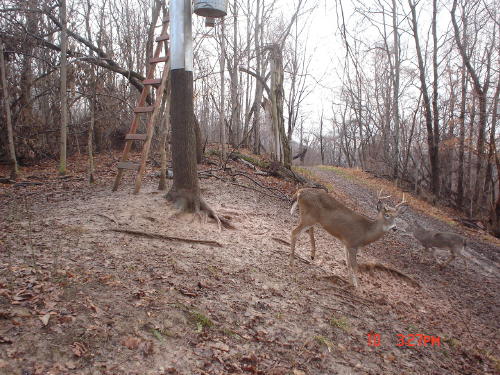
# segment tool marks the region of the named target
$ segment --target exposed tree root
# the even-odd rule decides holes
[[[217,214],[204,200],[200,198],[200,209],[201,211],[205,211],[208,215],[208,217],[215,219],[220,229],[221,223],[224,228],[229,229],[235,229],[235,228],[226,217]]]
[[[190,212],[198,215],[201,213],[206,213],[209,217],[214,219],[217,223],[219,230],[221,230],[221,226],[227,229],[235,229],[235,228],[226,217],[217,214],[201,197],[197,199],[196,195],[189,191],[185,190],[172,190],[167,193],[166,198],[175,205],[179,212]]]
[[[111,231],[123,233],[150,238],[157,239],[173,241],[177,241],[191,243],[195,243],[212,246],[221,247],[223,246],[219,242],[210,240],[204,240],[185,238],[176,237],[159,234],[128,229],[115,228],[111,228],[107,231]]]
[[[363,263],[358,265],[358,269],[361,271],[366,271],[370,272],[376,269],[379,270],[387,272],[407,281],[414,286],[421,288],[421,285],[416,281],[414,279],[398,270],[384,265],[380,263]]]

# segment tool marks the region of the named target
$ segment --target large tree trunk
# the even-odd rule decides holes
[[[60,14],[61,32],[61,44],[60,67],[60,103],[61,113],[60,136],[60,153],[59,174],[63,175],[66,174],[67,165],[66,164],[67,140],[68,115],[67,102],[67,32],[66,9],[66,0],[61,0]]]
[[[95,125],[95,118],[96,106],[97,98],[96,67],[92,67],[91,70],[92,92],[89,98],[90,119],[88,131],[87,149],[88,151],[88,166],[89,170],[88,177],[91,184],[95,182],[94,169],[93,143],[93,137]]]
[[[167,171],[168,167],[167,158],[169,151],[169,146],[168,137],[170,132],[171,126],[170,116],[171,106],[170,100],[171,102],[170,76],[169,81],[166,89],[164,94],[165,104],[164,118],[162,119],[161,126],[160,154],[160,178],[158,188],[160,190],[166,190],[166,185]]]
[[[240,139],[240,133],[241,129],[240,122],[240,106],[239,83],[238,60],[238,8],[237,1],[234,0],[233,7],[233,56],[231,78],[231,120],[232,136],[231,143],[234,147],[238,146]]]
[[[320,147],[321,163],[323,166],[324,162],[324,152],[323,133],[323,112],[322,112],[320,120],[320,131],[319,135],[320,139]]]
[[[494,190],[495,184],[492,179],[493,175],[493,167],[494,159],[496,152],[496,144],[495,140],[496,136],[496,125],[498,114],[498,110],[500,91],[500,81],[498,81],[493,100],[493,106],[492,113],[490,134],[488,148],[488,156],[486,170],[486,174],[484,182],[483,193],[481,196],[481,203],[487,203],[488,199],[488,196],[491,192],[491,206],[487,205],[489,209],[493,204],[495,198],[495,194]]]
[[[498,184],[497,185],[498,190],[497,194],[497,198],[495,206],[491,211],[490,218],[491,231],[495,236],[500,238],[500,160],[497,154],[496,157],[496,164]]]
[[[221,156],[222,160],[226,160],[226,142],[225,113],[224,114],[225,104],[225,56],[226,52],[225,35],[225,26],[224,17],[220,21],[220,45],[221,49],[219,57],[220,75],[220,92],[219,115],[219,140],[221,148]]]
[[[193,105],[193,73],[184,69],[175,69],[171,71],[171,86],[172,90],[170,111],[172,131],[172,149],[173,185],[167,195],[167,199],[175,203],[177,208],[180,210],[191,212],[198,212],[200,209],[200,194],[197,175],[196,150],[196,139],[194,126]]]
[[[435,171],[433,168],[433,184],[435,188],[434,194],[439,195],[440,184],[439,175],[440,177],[439,166],[440,162],[439,151],[440,134],[439,127],[438,89],[438,44],[436,27],[437,19],[437,0],[433,0],[432,32],[433,42],[432,67],[433,67],[432,95],[433,127],[432,136],[433,138],[432,143],[434,147],[433,154],[433,162],[435,165]]]
[[[284,98],[283,91],[283,61],[281,48],[278,44],[271,48],[271,86],[270,90],[271,102],[271,112],[276,145],[276,154],[277,158],[286,168],[290,168],[292,158],[287,136],[285,130],[283,112],[283,104]]]
[[[263,86],[261,82],[257,79],[256,81],[255,96],[253,107],[254,116],[253,125],[254,142],[253,147],[253,152],[258,155],[260,154],[260,109],[259,107],[262,100]],[[257,75],[261,75],[261,57],[262,55],[260,51],[261,50],[259,33],[260,29],[260,21],[259,17],[260,11],[260,0],[256,0],[255,32],[256,65],[256,71]]]
[[[393,87],[393,104],[392,102],[394,133],[394,151],[392,156],[393,162],[393,178],[397,180],[399,177],[399,141],[400,125],[399,102],[400,80],[400,47],[398,25],[396,0],[392,0],[392,11],[394,52],[394,64]]]
[[[462,63],[461,74],[461,95],[460,112],[459,119],[460,123],[459,138],[458,171],[457,191],[457,195],[456,204],[459,209],[463,209],[464,189],[464,162],[465,140],[465,118],[466,100],[467,84],[465,67]],[[465,23],[464,26],[464,35],[466,31]]]
[[[0,42],[0,69],[3,98],[4,109],[6,118],[6,122],[8,139],[8,145],[11,162],[11,169],[10,178],[14,180],[17,178],[18,170],[18,165],[15,150],[15,145],[14,141],[12,121],[11,116],[10,102],[10,98],[9,91],[7,85],[6,70],[6,66],[4,56],[4,44]]]

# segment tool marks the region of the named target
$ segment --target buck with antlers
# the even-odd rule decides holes
[[[310,236],[311,250],[311,258],[314,259],[316,250],[313,230],[313,226],[319,223],[325,230],[344,244],[348,270],[354,287],[358,286],[357,278],[355,274],[357,267],[356,257],[358,249],[381,238],[385,233],[392,229],[396,229],[395,219],[405,205],[404,193],[401,202],[394,207],[384,204],[383,200],[391,196],[382,197],[382,189],[378,195],[377,210],[378,214],[374,221],[353,211],[322,190],[306,188],[298,190],[295,195],[295,201],[291,209],[291,215],[299,206],[300,216],[300,221],[297,227],[291,233],[291,264],[295,258],[295,246],[297,237],[302,231],[307,230]]]

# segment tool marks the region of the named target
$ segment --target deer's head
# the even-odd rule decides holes
[[[396,219],[398,215],[405,211],[406,207],[406,203],[404,194],[401,202],[394,207],[388,205],[383,201],[391,197],[389,196],[382,196],[382,188],[377,196],[378,200],[377,207],[378,215],[377,220],[380,220],[382,223],[383,231],[386,232],[390,230],[396,231],[397,229]]]

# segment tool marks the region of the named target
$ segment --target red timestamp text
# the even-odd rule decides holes
[[[405,335],[401,334],[397,334],[398,341],[395,345],[400,347],[405,346],[409,347],[420,346],[425,346],[423,347],[432,346],[441,346],[440,336],[434,336],[422,334],[411,334]],[[377,333],[372,332],[367,334],[368,342],[368,346],[380,347],[381,343],[381,335]]]

